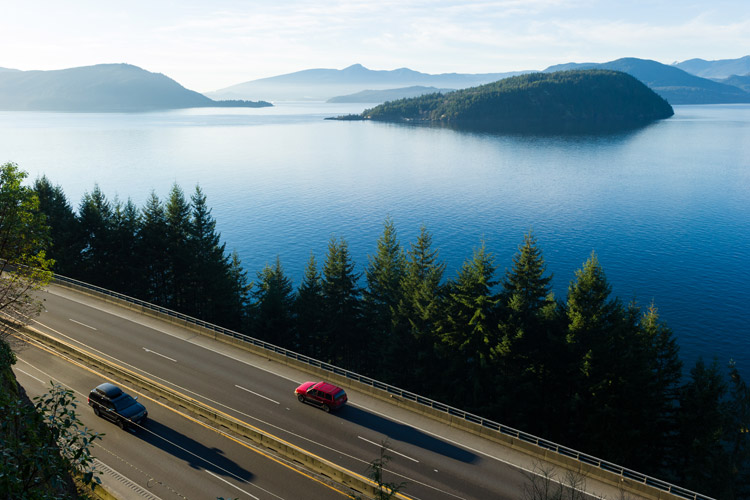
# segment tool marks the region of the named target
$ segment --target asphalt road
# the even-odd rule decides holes
[[[227,437],[211,427],[189,418],[151,398],[148,394],[115,381],[148,408],[149,418],[142,427],[125,431],[109,421],[96,417],[86,403],[89,390],[105,380],[106,376],[72,363],[42,348],[28,344],[19,349],[17,362],[13,368],[18,380],[32,398],[49,390],[51,380],[72,389],[79,404],[77,410],[84,425],[103,436],[94,446],[93,453],[101,463],[96,468],[105,472],[99,476],[107,487],[122,500],[134,498],[185,499],[215,499],[219,497],[249,499],[287,499],[312,498],[316,499],[347,498],[344,494],[304,472],[293,467],[240,439]]]
[[[56,335],[168,385],[174,389],[217,408],[267,432],[360,474],[364,474],[369,463],[379,455],[381,443],[387,442],[391,448],[386,480],[406,483],[404,494],[422,500],[461,499],[523,499],[529,473],[547,467],[518,452],[347,389],[349,404],[338,412],[327,414],[315,407],[299,403],[293,395],[294,388],[311,377],[287,367],[176,327],[53,285],[45,296],[45,310],[32,326],[46,333]],[[196,440],[204,431],[183,420],[162,424],[162,416],[154,415],[155,430],[174,433],[182,440]],[[278,472],[267,472],[232,459],[231,463],[242,464],[238,470],[239,478],[249,477],[254,481]],[[589,478],[586,482],[586,490],[600,497],[616,498],[620,493]],[[139,446],[152,448],[157,437],[146,439],[129,437],[128,446],[134,446],[133,453],[139,454]],[[179,489],[187,477],[176,472],[164,481]],[[215,436],[220,445],[204,444],[206,453],[229,446]],[[292,494],[283,498],[315,498],[306,490],[303,496]],[[93,377],[80,386],[84,390],[97,384]],[[335,498],[336,492],[328,489],[321,498]],[[112,434],[120,429],[108,423]],[[201,493],[195,498],[216,498]],[[198,466],[197,459],[188,462]]]

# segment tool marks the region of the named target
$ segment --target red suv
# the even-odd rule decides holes
[[[344,390],[332,384],[320,381],[322,382],[306,382],[299,386],[295,391],[296,396],[300,402],[307,402],[321,407],[324,411],[328,412],[333,409],[337,409],[344,405],[348,399]]]

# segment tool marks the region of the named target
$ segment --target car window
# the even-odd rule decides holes
[[[340,391],[336,393],[335,398],[336,400],[340,399],[346,395],[344,390],[340,390]]]

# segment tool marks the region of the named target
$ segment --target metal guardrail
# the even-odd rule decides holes
[[[496,422],[382,382],[289,350],[235,331],[224,328],[187,315],[116,292],[60,275],[55,275],[54,280],[67,283],[127,302],[180,320],[193,325],[240,340],[283,356],[361,383],[413,402],[498,432],[507,436],[518,439],[594,467],[683,498],[693,500],[716,500],[710,497],[587,454]]]

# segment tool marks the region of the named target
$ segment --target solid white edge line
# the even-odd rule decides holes
[[[213,473],[207,470],[205,472],[217,479],[233,487],[239,491],[243,493],[256,500],[260,500],[259,498],[243,490],[237,486],[224,479]]]
[[[38,378],[32,375],[21,369],[17,368],[14,369],[18,371],[21,373],[22,373],[31,378],[38,381],[39,382],[44,386],[46,386],[46,382],[45,382]]]

